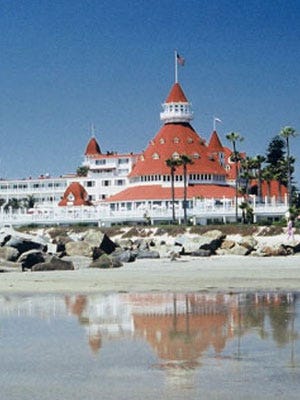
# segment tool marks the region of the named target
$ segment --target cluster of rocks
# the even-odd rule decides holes
[[[21,233],[11,228],[2,228],[0,232],[0,272],[9,271],[18,269],[22,271],[30,270],[35,271],[70,270],[88,268],[119,268],[125,263],[132,262],[137,259],[146,258],[150,259],[167,257],[173,260],[186,255],[197,257],[205,257],[213,255],[242,255],[269,256],[288,255],[300,252],[300,243],[280,243],[270,246],[260,244],[254,236],[229,238],[219,230],[212,230],[200,235],[193,235],[185,233],[176,237],[153,235],[144,237],[117,237],[113,240],[99,229],[89,229],[81,233],[75,233],[70,230],[64,235],[54,235],[55,227],[43,230],[42,235]]]

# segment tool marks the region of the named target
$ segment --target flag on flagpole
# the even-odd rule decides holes
[[[217,122],[222,123],[222,120],[216,117],[215,116],[214,121]]]
[[[185,59],[177,53],[177,61],[179,65],[184,66],[185,62]]]

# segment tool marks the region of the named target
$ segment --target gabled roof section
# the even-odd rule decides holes
[[[72,182],[67,188],[64,194],[62,199],[59,203],[58,205],[61,206],[66,206],[70,205],[75,206],[80,206],[85,205],[90,207],[91,203],[88,199],[88,195],[84,187],[78,182]]]
[[[175,83],[172,88],[165,102],[166,103],[180,102],[184,103],[188,103],[188,101],[179,83]]]
[[[208,145],[208,149],[212,152],[224,152],[224,150],[218,135],[216,131],[213,131]]]
[[[92,156],[101,154],[100,146],[99,145],[95,137],[92,137],[89,142],[87,146],[85,151],[85,155]]]

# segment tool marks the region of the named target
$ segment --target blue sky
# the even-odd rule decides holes
[[[221,140],[227,144],[225,136],[230,131],[238,132],[245,138],[240,148],[252,156],[265,153],[268,144],[283,126],[289,125],[300,131],[300,1],[266,0],[262,1],[214,0],[134,0],[126,2],[122,0],[0,0],[0,177],[20,178],[47,173],[55,176],[74,171],[81,164],[86,145],[91,135],[90,125],[95,124],[95,134],[103,151],[114,150],[119,152],[142,151],[161,126],[159,118],[161,106],[174,82],[174,49],[185,57],[186,63],[179,71],[179,81],[192,105],[195,117],[192,125],[203,138],[208,139],[212,131],[214,114],[224,122],[217,127]],[[300,183],[300,137],[292,140],[292,153],[297,159],[296,179]]]

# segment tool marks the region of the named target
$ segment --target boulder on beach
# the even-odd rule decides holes
[[[31,269],[34,265],[45,261],[45,258],[46,254],[39,250],[33,249],[26,252],[25,252],[18,258],[18,262],[20,263],[22,267],[22,271],[26,270],[27,269]]]
[[[59,258],[55,256],[53,256],[49,261],[36,264],[32,267],[32,271],[44,271],[65,270],[73,270],[75,269],[73,263],[70,261],[64,260]]]
[[[118,260],[118,259],[106,254],[102,254],[98,259],[94,261],[90,264],[89,268],[97,268],[101,269],[116,268],[123,266],[122,262]]]

